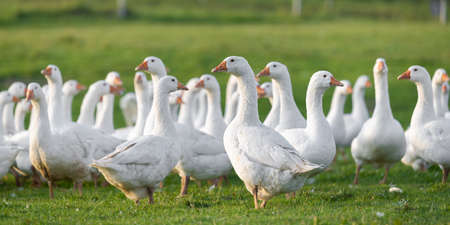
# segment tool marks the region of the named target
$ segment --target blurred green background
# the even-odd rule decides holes
[[[407,81],[398,81],[394,78],[413,64],[425,66],[431,74],[439,67],[448,68],[450,56],[449,26],[441,25],[433,10],[439,1],[421,0],[303,0],[301,16],[292,16],[292,0],[230,0],[226,1],[212,0],[127,0],[127,16],[121,19],[117,17],[117,2],[113,0],[1,0],[0,5],[0,84],[4,90],[14,80],[46,82],[39,71],[49,64],[59,65],[65,80],[76,79],[87,85],[106,76],[109,71],[118,71],[121,75],[127,91],[133,91],[134,67],[142,61],[144,57],[152,55],[160,57],[173,74],[185,83],[191,77],[207,73],[225,57],[231,55],[245,56],[257,73],[270,61],[279,61],[285,63],[291,72],[296,100],[301,111],[305,114],[305,93],[310,75],[317,70],[329,70],[339,79],[347,79],[353,82],[361,74],[372,75],[372,68],[377,56],[386,58],[390,73],[391,104],[395,115],[406,128],[416,100],[415,86]],[[124,122],[116,100],[115,127],[123,126]],[[270,108],[267,100],[261,100],[260,112],[263,119]],[[369,88],[366,99],[370,110],[374,105],[374,90]],[[84,92],[75,98],[73,110],[76,118]],[[327,114],[332,91],[329,90],[324,101],[324,109]],[[228,75],[216,74],[224,90]],[[350,111],[351,103],[347,100],[346,111]]]

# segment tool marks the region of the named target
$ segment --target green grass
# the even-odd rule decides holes
[[[295,98],[300,109],[305,114],[305,94],[309,78],[315,71],[325,69],[331,71],[338,80],[347,79],[353,82],[361,74],[372,75],[372,68],[377,56],[386,58],[389,69],[390,98],[394,115],[406,129],[416,100],[416,90],[412,82],[395,80],[397,76],[415,63],[424,66],[432,73],[439,67],[450,69],[449,27],[437,25],[428,13],[428,1],[385,1],[371,1],[337,0],[335,9],[324,9],[320,1],[305,1],[305,17],[292,19],[289,15],[289,1],[247,1],[241,6],[239,0],[186,3],[180,0],[144,2],[140,0],[130,1],[131,17],[125,21],[111,20],[114,8],[113,1],[47,0],[6,0],[0,2],[0,87],[5,90],[14,80],[45,82],[39,71],[50,63],[59,66],[65,79],[77,79],[86,85],[103,78],[112,70],[120,72],[126,88],[131,92],[135,66],[150,54],[162,58],[171,73],[185,83],[191,77],[207,73],[228,55],[240,55],[246,57],[256,73],[270,61],[276,60],[285,63],[290,70]],[[82,198],[72,192],[70,182],[58,183],[55,201],[49,201],[46,187],[31,189],[28,182],[24,189],[17,189],[11,176],[6,177],[0,185],[0,224],[122,224],[126,223],[151,224],[287,224],[449,224],[449,186],[440,184],[441,171],[436,167],[425,173],[420,173],[400,164],[393,166],[388,182],[403,189],[403,193],[388,193],[389,185],[377,185],[383,173],[368,166],[361,173],[360,185],[353,187],[354,162],[340,160],[331,170],[317,176],[315,182],[304,187],[294,200],[286,200],[282,195],[270,201],[267,208],[257,211],[252,209],[252,198],[236,175],[231,176],[231,184],[209,193],[205,184],[201,189],[191,184],[189,196],[178,200],[179,180],[174,174],[167,178],[164,190],[156,195],[156,205],[148,206],[143,202],[137,207],[113,187],[94,189],[92,184],[86,184]],[[374,89],[367,89],[366,101],[371,112],[374,106]],[[260,100],[261,119],[265,117],[270,108],[267,100]],[[115,126],[120,127],[125,124],[116,103]],[[324,112],[328,111],[332,90],[328,90],[324,98]],[[83,93],[74,100],[74,119],[77,116]],[[224,90],[228,74],[216,74]],[[350,111],[351,103],[347,101],[346,112]],[[377,217],[376,212],[384,212],[384,217]]]
[[[378,185],[378,181],[382,178],[382,171],[367,167],[362,171],[359,186],[351,185],[354,169],[353,162],[340,160],[331,170],[317,176],[314,183],[305,185],[297,194],[295,199],[287,200],[283,195],[270,200],[265,209],[254,211],[252,197],[237,176],[231,176],[231,183],[209,193],[206,183],[200,188],[194,183],[190,184],[189,194],[184,198],[176,199],[179,189],[179,176],[173,175],[167,177],[163,191],[155,194],[156,204],[149,206],[144,199],[138,207],[115,188],[109,187],[95,189],[91,184],[85,185],[82,198],[72,191],[70,182],[58,182],[55,200],[49,200],[47,186],[37,189],[32,189],[28,185],[22,189],[15,188],[12,176],[8,176],[4,184],[0,186],[0,223],[5,224],[181,224],[333,224],[448,224],[450,190],[447,185],[439,183],[441,174],[437,166],[425,173],[418,173],[402,165],[393,166],[388,182],[402,189],[404,193],[389,193],[389,185]],[[376,212],[384,213],[384,217],[377,217]]]

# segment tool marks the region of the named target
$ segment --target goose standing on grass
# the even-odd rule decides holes
[[[359,184],[359,174],[361,167],[365,164],[374,164],[377,166],[383,166],[385,169],[384,178],[379,182],[382,184],[386,183],[387,178],[390,167],[395,163],[401,160],[406,150],[406,143],[404,131],[399,122],[393,117],[390,105],[388,87],[388,68],[383,58],[378,58],[373,69],[374,75],[375,97],[376,102],[374,111],[372,117],[363,124],[360,132],[352,142],[351,149],[352,155],[356,165],[356,171],[354,184]]]
[[[175,138],[177,134],[174,123],[169,112],[168,99],[169,92],[186,88],[174,77],[170,76],[166,76],[160,80],[155,88],[154,104],[155,114],[155,122],[152,134],[143,136],[122,145],[113,152],[99,160],[94,161],[92,166],[98,168],[105,177],[107,181],[120,190],[130,199],[138,203],[141,198],[149,197],[149,204],[153,204],[153,193],[163,179],[169,174],[181,157],[180,142]],[[140,82],[144,81],[141,74],[136,74],[137,79],[142,79]]]
[[[441,68],[437,69],[433,76],[432,81],[433,102],[434,110],[437,118],[444,118],[445,116],[446,111],[445,110],[442,106],[442,89],[443,83],[448,82],[449,78],[445,70]]]
[[[87,165],[89,161],[89,154],[86,149],[80,146],[78,141],[74,135],[63,131],[57,134],[50,129],[50,123],[47,111],[47,103],[45,97],[38,83],[29,83],[26,98],[31,101],[33,107],[30,125],[30,158],[33,165],[48,181],[49,187],[50,198],[54,198],[53,189],[53,185],[55,181],[63,179],[72,179],[76,184],[81,195],[81,186],[83,181],[90,179],[89,169]]]
[[[63,95],[64,113],[64,119],[66,123],[69,123],[73,121],[72,118],[72,102],[74,97],[82,91],[86,89],[86,87],[75,80],[69,80],[64,83],[63,87],[63,91],[64,97]]]
[[[236,114],[237,108],[238,107],[232,107],[236,105],[237,105],[238,97],[232,97],[238,95],[237,81],[235,76],[234,75],[230,75],[229,80],[228,78],[226,89],[225,108],[224,119],[227,125],[228,124],[232,121],[232,120]]]
[[[309,174],[322,167],[321,166],[305,161],[291,145],[277,132],[273,129],[262,124],[258,117],[257,97],[255,76],[253,71],[245,58],[237,56],[231,56],[224,59],[212,72],[229,72],[237,77],[240,95],[239,108],[236,116],[226,129],[224,136],[225,149],[238,176],[245,184],[249,192],[253,195],[255,208],[264,207],[269,199],[278,194],[283,193],[290,193],[295,191],[302,187]],[[263,200],[260,207],[258,200]]]
[[[128,127],[134,126],[136,122],[137,118],[137,98],[134,92],[128,92],[120,98],[119,106],[120,106],[127,128]]]
[[[4,135],[12,135],[16,133],[14,122],[14,107],[15,103],[11,101],[11,103],[6,104],[4,108],[2,113],[3,123],[3,127]],[[17,97],[20,98],[25,96],[26,89],[26,85],[24,83],[20,82],[13,82],[15,83],[11,84],[8,90],[12,95]]]
[[[322,104],[323,94],[332,86],[342,86],[343,84],[335,79],[331,73],[327,71],[318,71],[312,75],[308,85],[306,96],[307,124],[306,128],[300,128],[284,130],[281,133],[305,160],[318,165],[322,165],[322,166],[323,170],[319,170],[314,175],[322,171],[332,163],[336,153],[336,146],[334,139],[333,131],[330,125],[324,116]]]
[[[426,69],[420,66],[412,66],[408,68],[409,69],[398,77],[399,80],[406,79],[415,83],[417,87],[418,99],[412,115],[408,136],[408,141],[413,147],[416,153],[422,158],[428,162],[438,164],[442,170],[443,174],[442,179],[442,183],[446,183],[450,167],[450,121],[436,116],[433,106],[433,97],[431,79]],[[441,80],[445,80],[444,76],[440,76]]]
[[[114,125],[114,118],[113,120],[114,112],[114,102],[115,98],[114,94],[108,94],[104,96],[103,95],[102,100],[101,107],[97,107],[97,115],[95,124],[95,128],[105,131],[107,133],[111,134],[115,132]],[[110,85],[116,88],[122,88],[123,83],[118,72],[112,71],[107,74],[105,81]]]
[[[264,76],[270,76],[272,79],[272,84],[278,88],[279,102],[280,107],[279,112],[279,120],[278,125],[274,128],[278,131],[289,129],[298,128],[302,128],[306,127],[306,121],[297,106],[293,97],[291,81],[289,73],[287,68],[284,64],[277,62],[269,62],[266,66],[261,72],[257,74],[257,77]]]
[[[352,88],[350,82],[347,80],[342,80],[343,86],[336,87],[333,94],[330,110],[327,116],[327,120],[329,123],[333,131],[334,139],[336,144],[336,148],[341,151],[341,152],[345,157],[345,151],[346,125],[344,119],[344,108],[347,95],[352,94]]]
[[[369,79],[366,75],[361,75],[357,80],[355,84],[353,89],[352,100],[352,112],[349,114],[344,114],[345,130],[345,136],[344,147],[350,147],[352,140],[356,137],[360,130],[364,122],[369,119],[369,114],[364,98],[365,93],[365,89],[371,87],[371,83]]]
[[[187,193],[189,182],[191,177],[196,180],[212,180],[228,174],[231,171],[232,167],[221,141],[214,137],[206,134],[188,125],[186,125],[176,122],[175,126],[177,133],[176,138],[180,141],[184,158],[177,163],[176,170],[181,178],[181,184],[180,196],[186,195]],[[156,87],[160,79],[167,76],[165,67],[161,60],[156,57],[147,57],[135,70],[144,70],[152,74],[153,83]],[[147,117],[146,124],[144,131],[144,135],[152,133],[148,129],[153,126],[153,121],[152,116],[153,106],[152,110]],[[189,103],[182,103],[184,108]],[[179,116],[181,119],[181,111]]]
[[[273,102],[273,97],[272,86],[272,82],[264,82],[264,83],[258,86],[257,85],[257,90],[258,98],[267,98],[272,106]]]
[[[442,96],[441,100],[443,109],[445,113],[445,118],[450,119],[450,114],[448,106],[449,96],[450,86],[448,82],[444,82],[442,86]]]
[[[203,88],[206,90],[207,98],[207,113],[205,123],[201,131],[205,133],[213,136],[217,138],[222,141],[224,132],[225,132],[226,126],[224,119],[222,115],[220,91],[220,86],[218,82],[214,76],[207,74],[200,76],[200,81],[194,86],[197,88]]]
[[[148,81],[144,72],[136,72],[134,80],[134,87],[136,95],[137,109],[137,116],[136,123],[132,130],[129,134],[127,138],[128,140],[132,140],[139,137],[143,135],[145,123],[146,118],[150,110],[150,103],[149,92],[154,90],[150,90]]]

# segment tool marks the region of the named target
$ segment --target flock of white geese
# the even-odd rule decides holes
[[[430,165],[437,164],[443,171],[442,182],[446,183],[450,165],[450,116],[448,110],[448,76],[444,69],[438,69],[432,79],[424,67],[412,66],[399,76],[399,80],[410,80],[417,85],[418,98],[409,127],[405,132],[398,121],[393,116],[390,105],[388,87],[388,68],[384,59],[378,57],[373,68],[375,95],[375,107],[371,118],[364,100],[365,89],[372,86],[368,76],[360,76],[352,89],[349,81],[337,81],[329,71],[317,71],[311,76],[306,92],[306,118],[302,115],[295,102],[289,73],[284,63],[271,62],[256,75],[245,58],[237,56],[226,57],[212,72],[225,72],[231,75],[227,83],[225,113],[222,114],[219,83],[213,75],[206,74],[192,79],[184,86],[173,76],[169,75],[161,59],[151,56],[137,66],[134,81],[134,92],[121,97],[120,104],[128,127],[115,129],[113,123],[114,95],[122,92],[122,82],[118,73],[110,72],[106,78],[90,85],[83,99],[78,120],[72,121],[72,98],[86,87],[73,80],[64,83],[58,66],[49,65],[41,71],[49,83],[42,87],[37,83],[14,82],[7,91],[0,92],[0,109],[2,113],[0,131],[0,178],[10,171],[15,176],[18,186],[24,177],[31,177],[34,184],[39,185],[41,181],[48,181],[50,198],[54,197],[54,182],[67,179],[74,182],[74,189],[82,193],[82,182],[95,181],[102,175],[111,184],[137,203],[147,197],[152,204],[154,191],[162,186],[164,178],[173,172],[181,177],[180,197],[187,193],[189,182],[207,180],[216,185],[234,170],[253,197],[255,208],[263,207],[274,195],[294,193],[302,187],[307,179],[325,171],[335,159],[337,150],[342,152],[349,146],[356,166],[354,183],[357,184],[361,167],[367,163],[386,169],[381,183],[385,183],[391,166],[400,161],[416,170],[426,170]],[[262,97],[269,98],[272,108],[263,123],[258,116],[258,99]],[[322,100],[324,92],[332,86],[336,86],[328,116],[323,115]],[[352,94],[352,113],[344,114],[344,106],[348,94]],[[24,129],[24,118],[31,111],[29,130]],[[273,81],[258,85],[260,76],[269,76]],[[149,82],[144,71],[151,75]]]

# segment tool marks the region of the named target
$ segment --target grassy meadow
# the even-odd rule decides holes
[[[130,1],[130,17],[124,21],[113,18],[115,1],[47,0],[3,0],[0,4],[0,88],[5,89],[15,80],[46,83],[39,71],[49,64],[59,65],[65,80],[76,79],[87,85],[106,76],[112,69],[120,73],[127,91],[133,91],[134,68],[147,56],[152,55],[162,58],[172,74],[184,82],[208,72],[228,55],[245,56],[256,73],[271,61],[279,61],[287,65],[290,70],[294,93],[299,109],[305,114],[305,96],[309,78],[316,70],[330,70],[338,80],[348,79],[353,83],[360,74],[372,76],[372,68],[377,57],[385,57],[389,70],[390,99],[394,115],[406,129],[417,98],[415,86],[411,82],[395,80],[398,75],[414,64],[425,66],[431,74],[439,67],[450,69],[450,27],[440,25],[429,15],[428,1],[366,1],[346,0],[336,1],[333,9],[318,3],[323,1],[304,1],[304,16],[300,18],[289,17],[290,1],[236,1],[146,1],[142,0]],[[377,185],[384,172],[368,166],[362,169],[359,186],[351,185],[355,166],[348,153],[349,160],[339,158],[330,170],[317,176],[314,181],[299,191],[295,199],[289,200],[280,195],[269,202],[266,209],[254,210],[251,197],[237,176],[231,175],[229,184],[209,192],[206,183],[201,187],[191,183],[188,197],[177,199],[180,183],[177,175],[167,177],[164,189],[155,195],[156,204],[148,206],[144,200],[137,206],[113,187],[95,189],[92,184],[85,184],[83,197],[73,193],[69,182],[58,182],[55,200],[49,201],[47,185],[33,190],[27,182],[24,188],[17,188],[11,175],[0,179],[0,224],[7,224],[262,224],[450,224],[449,185],[440,184],[441,173],[439,167],[433,167],[427,172],[417,172],[399,163],[392,168],[387,185]],[[374,108],[374,91],[372,87],[366,91],[366,101],[370,111]],[[120,127],[125,124],[116,100],[115,126]],[[263,119],[270,108],[268,100],[260,100],[260,114]],[[76,119],[84,92],[74,99],[73,111]],[[324,112],[328,112],[332,90],[328,90],[324,98]],[[228,74],[216,74],[224,92]],[[389,193],[390,184],[403,189],[403,193]],[[351,102],[347,101],[346,112],[351,110]]]

